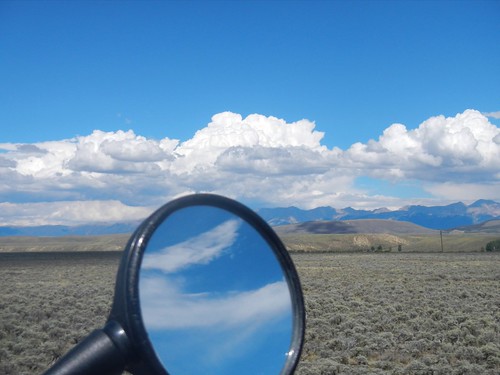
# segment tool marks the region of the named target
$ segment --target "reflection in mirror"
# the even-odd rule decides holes
[[[139,279],[139,295],[143,320],[151,343],[158,357],[168,372],[173,375],[204,373],[213,374],[279,374],[286,362],[292,338],[292,305],[289,289],[282,270],[270,246],[253,227],[232,213],[215,207],[203,206],[191,206],[174,212],[155,230],[146,247],[142,262]]]

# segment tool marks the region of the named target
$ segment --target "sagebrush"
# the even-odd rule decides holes
[[[297,375],[346,374],[499,374],[500,368],[500,253],[452,254],[365,253],[361,254],[311,253],[293,255],[302,283],[306,302],[307,324],[304,351],[297,371]],[[102,327],[109,311],[120,252],[78,253],[0,254],[0,374],[12,375],[41,373],[54,361],[94,329]]]

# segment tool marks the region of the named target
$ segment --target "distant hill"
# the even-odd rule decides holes
[[[476,225],[460,227],[447,231],[434,230],[416,225],[412,223],[393,220],[368,219],[337,221],[315,221],[273,227],[289,251],[296,252],[325,252],[373,251],[392,252],[400,251],[407,252],[469,252],[484,251],[486,244],[490,241],[500,238],[500,220],[495,220]]]
[[[390,210],[383,208],[372,210],[358,210],[348,207],[340,210],[330,207],[322,207],[309,210],[303,210],[296,207],[280,208],[264,208],[257,211],[269,224],[273,226],[302,223],[310,221],[343,221],[365,219],[379,219],[410,222],[420,226],[437,230],[447,230],[459,227],[474,225],[491,220],[500,220],[500,203],[490,200],[479,200],[469,205],[460,202],[444,206],[427,206],[413,205],[404,207],[397,210]]]
[[[32,226],[0,226],[0,237],[9,236],[48,236],[52,237],[67,236],[80,236],[97,235],[120,234],[130,234],[137,228],[140,223],[139,221],[109,224],[93,225],[70,226],[56,225]]]
[[[455,228],[451,231],[459,232],[468,233],[498,233],[500,236],[500,220],[491,220],[482,223],[468,226],[464,226]]]
[[[85,236],[56,236],[52,237],[16,236],[9,236],[1,237],[0,242],[0,253],[7,252],[72,252],[95,251],[123,251],[130,235],[125,234],[113,234],[115,235]]]
[[[381,208],[374,210],[359,210],[352,208],[337,209],[330,207],[320,207],[309,210],[303,210],[296,207],[280,208],[264,208],[257,211],[271,226],[276,227],[288,225],[302,225],[278,230],[301,231],[308,233],[423,233],[427,230],[436,230],[455,231],[467,233],[499,233],[498,226],[500,219],[500,203],[489,200],[479,200],[470,205],[466,205],[460,202],[444,206],[408,206],[392,211],[385,208]],[[92,225],[70,226],[57,225],[33,226],[0,226],[0,237],[11,236],[48,236],[52,237],[67,236],[86,236],[116,234],[130,234],[139,226],[139,221]],[[411,228],[410,224],[416,225]],[[401,222],[401,226],[396,225]]]
[[[279,235],[292,234],[365,234],[375,234],[383,233],[398,234],[434,234],[438,231],[422,227],[412,223],[392,220],[368,219],[362,219],[358,220],[338,221],[315,221],[274,227],[274,229]]]

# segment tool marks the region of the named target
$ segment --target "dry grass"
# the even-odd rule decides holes
[[[370,251],[372,247],[376,249],[380,246],[386,251],[398,252],[398,245],[402,245],[402,252],[441,252],[441,241],[439,231],[437,234],[431,235],[393,234],[386,233],[370,234],[282,234],[281,238],[289,250],[295,252],[351,252]],[[488,242],[499,238],[499,234],[483,234],[443,233],[443,244],[444,252],[479,252],[484,250]]]
[[[0,252],[63,252],[114,251],[119,251],[123,250],[131,234],[115,234],[113,235],[87,236],[76,236],[44,237],[14,236],[0,237]]]
[[[115,278],[120,252],[83,253],[28,253],[22,254],[0,253],[0,374],[8,375],[34,374],[43,372],[51,363],[94,329],[101,328],[105,321],[111,304]]]
[[[297,374],[303,375],[316,374],[500,374],[500,254],[477,253],[473,254],[373,254],[295,254],[294,258],[302,281],[306,301],[307,327],[305,348]]]
[[[319,254],[293,254],[303,284],[307,313],[306,343],[297,375],[347,374],[499,374],[500,368],[500,254],[481,253],[469,254],[421,254],[397,253]],[[58,357],[95,328],[102,328],[110,307],[119,253],[94,253],[20,254],[0,254],[0,374],[16,375],[40,373]]]

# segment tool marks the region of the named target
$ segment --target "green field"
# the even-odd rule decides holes
[[[307,327],[304,351],[296,374],[496,374],[500,374],[500,253],[294,253],[293,257],[303,284],[307,314]],[[0,374],[38,374],[91,331],[102,326],[109,310],[120,252],[0,253]]]

